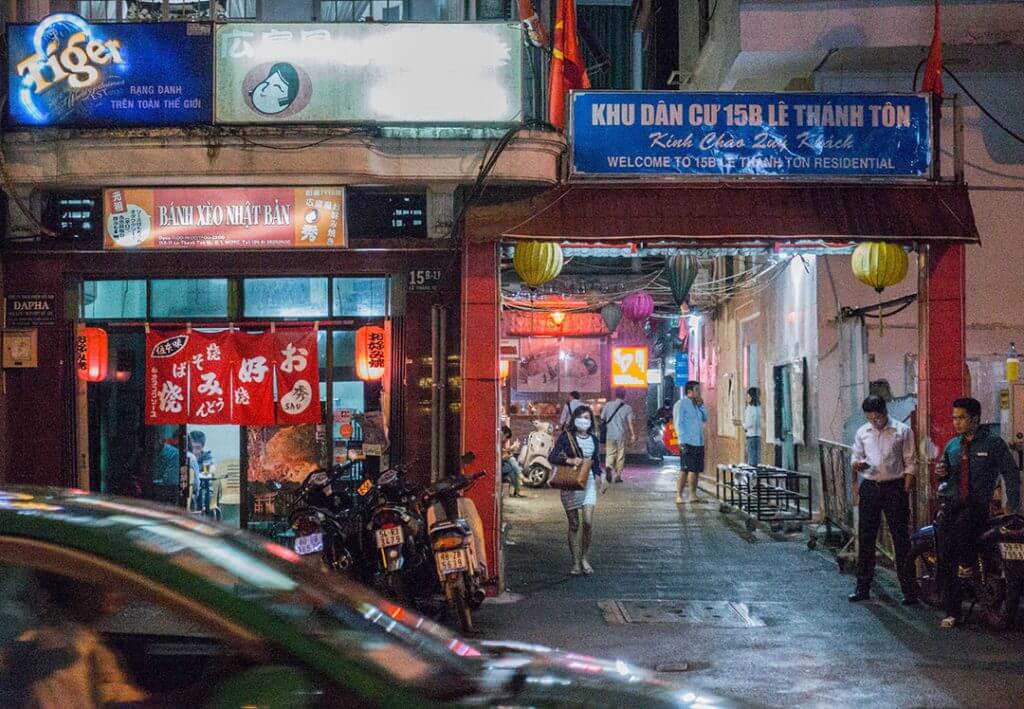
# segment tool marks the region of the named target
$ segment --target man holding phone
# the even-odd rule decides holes
[[[867,422],[855,434],[851,468],[855,477],[852,487],[854,505],[859,507],[857,581],[855,592],[847,598],[851,603],[869,599],[876,558],[876,540],[884,513],[893,541],[897,572],[903,596],[903,606],[918,605],[919,591],[913,568],[909,561],[909,492],[913,485],[915,470],[915,447],[913,433],[909,427],[889,417],[885,399],[871,394],[861,404]]]

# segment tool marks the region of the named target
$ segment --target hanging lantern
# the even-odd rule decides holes
[[[503,381],[507,379],[510,373],[510,360],[500,360],[500,379]]]
[[[563,311],[552,311],[549,316],[552,323],[556,326],[561,326],[566,318],[566,313]]]
[[[638,322],[644,320],[652,315],[654,310],[654,303],[651,296],[642,292],[638,292],[627,296],[622,302],[622,312],[625,317],[631,320]]]
[[[131,379],[134,362],[134,358],[133,353],[129,350],[118,350],[116,354],[116,365],[114,375],[115,382],[123,383],[127,382]]]
[[[534,288],[555,278],[560,274],[563,264],[562,250],[559,244],[553,242],[527,241],[516,244],[513,260],[513,265],[517,274],[528,287]]]
[[[666,267],[666,272],[673,299],[677,306],[681,306],[688,301],[690,290],[699,270],[699,261],[695,256],[678,254],[669,258]]]
[[[855,277],[863,283],[874,288],[880,297],[885,288],[899,283],[906,275],[908,267],[908,258],[906,252],[897,244],[885,242],[863,242],[856,247],[852,256],[851,265]],[[885,333],[881,305],[879,301],[879,325],[880,335]]]
[[[94,327],[84,327],[79,330],[76,336],[75,356],[76,364],[76,372],[79,379],[88,382],[98,382],[103,380],[107,377],[109,352],[107,333],[102,328]]]
[[[622,318],[622,311],[619,305],[615,303],[609,303],[600,310],[600,314],[609,332],[614,332]]]
[[[383,327],[375,326],[363,326],[356,331],[355,352],[356,375],[363,381],[376,381],[382,379],[387,369],[388,349],[386,332]]]

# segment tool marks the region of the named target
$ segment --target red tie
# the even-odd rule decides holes
[[[969,442],[965,439],[963,442],[963,446],[960,461],[960,473],[959,477],[960,497],[963,502],[968,502],[970,486],[969,475]]]

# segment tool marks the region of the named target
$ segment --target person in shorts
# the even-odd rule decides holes
[[[684,395],[675,405],[673,411],[673,423],[676,429],[680,446],[680,459],[681,473],[677,486],[676,505],[685,502],[683,494],[688,474],[690,478],[690,499],[693,504],[704,502],[698,495],[698,487],[699,477],[705,468],[704,427],[707,421],[707,413],[701,394],[700,383],[696,381],[688,381],[684,388]]]
[[[621,483],[625,462],[626,446],[636,440],[634,428],[634,413],[631,407],[624,400],[626,393],[625,389],[620,387],[614,391],[615,398],[602,408],[601,419],[605,429],[605,464],[606,480],[611,483],[614,475],[614,482]]]

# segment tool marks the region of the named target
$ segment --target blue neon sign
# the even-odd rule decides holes
[[[212,118],[212,25],[201,23],[141,23],[93,24],[72,13],[57,13],[34,25],[8,24],[8,116],[11,123],[21,126],[109,127],[124,126],[159,126],[210,123]]]

